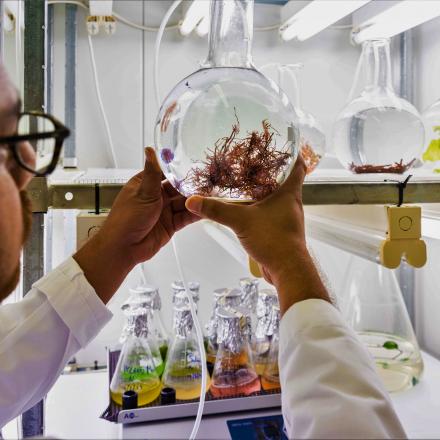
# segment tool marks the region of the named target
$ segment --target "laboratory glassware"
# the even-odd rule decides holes
[[[269,289],[261,289],[258,295],[258,298],[256,311],[257,321],[255,330],[252,334],[251,340],[251,344],[256,372],[262,375],[268,360],[270,352],[271,342],[274,330],[272,319],[272,312],[273,306],[278,305],[278,296],[275,290]]]
[[[258,298],[258,289],[259,283],[258,279],[245,277],[247,278],[241,278],[239,282],[242,294],[241,299],[241,306],[245,307],[249,310],[251,322],[251,327],[254,331],[256,324],[256,310]]]
[[[269,354],[267,360],[261,379],[262,388],[266,391],[280,389],[279,367],[278,363],[279,345],[279,333],[280,311],[278,304],[272,306],[271,316],[272,336]]]
[[[377,370],[388,391],[393,392],[404,390],[417,384],[423,372],[423,362],[419,348],[397,280],[395,272],[380,265],[352,256],[347,272],[339,303],[343,315],[347,321],[357,333],[359,338],[366,346],[374,358]]]
[[[186,196],[197,194],[227,199],[231,201],[249,201],[263,198],[277,188],[288,175],[296,159],[298,148],[298,131],[295,124],[295,113],[292,105],[286,96],[273,81],[269,80],[254,67],[251,54],[253,27],[253,0],[216,0],[211,3],[211,24],[208,57],[199,70],[179,82],[165,99],[159,111],[155,128],[155,143],[163,172],[176,189]]]
[[[275,63],[271,63],[262,67],[262,71],[272,78],[286,94],[292,103],[296,113],[296,124],[299,130],[300,135],[299,148],[307,167],[307,173],[310,174],[319,164],[325,153],[326,140],[323,128],[318,120],[310,113],[304,110],[302,105],[300,80],[301,72],[304,66],[302,63],[289,64]]]
[[[440,100],[438,100],[427,109],[426,109],[422,116],[425,126],[425,150],[422,157],[423,161],[431,166],[436,173],[440,173]]]
[[[161,308],[161,300],[158,288],[152,285],[144,284],[130,290],[131,295],[134,299],[147,308],[150,315],[148,322],[150,327],[150,334],[154,339],[160,350],[162,358],[165,361],[169,342],[169,336],[162,319]]]
[[[355,174],[368,173],[403,173],[413,166],[421,154],[424,142],[424,128],[421,117],[415,107],[405,99],[398,97],[393,88],[390,52],[390,43],[388,39],[380,39],[363,42],[361,59],[366,75],[366,85],[360,94],[347,105],[342,111],[335,122],[333,136],[333,147],[341,163]]]
[[[180,281],[174,281],[171,286],[173,293],[173,301],[172,301],[174,305],[180,304],[182,301],[186,304],[188,304],[188,300],[186,296],[185,289],[183,282],[179,280]],[[187,285],[190,292],[193,300],[197,308],[200,297],[199,293],[200,291],[200,283],[196,282],[188,282]]]
[[[228,308],[221,307],[217,310],[218,322],[218,341],[219,346],[211,382],[210,392],[215,397],[231,397],[241,395],[249,395],[261,391],[261,384],[253,363],[248,334],[249,328],[249,324],[246,315],[230,307]]]
[[[174,339],[169,349],[165,365],[165,370],[162,379],[163,387],[174,388],[177,400],[189,400],[196,399],[200,397],[202,381],[202,369],[201,358],[198,344],[194,329],[194,325],[189,306],[184,304],[178,304],[174,305],[173,321]],[[208,376],[208,378],[205,392],[209,387],[210,381]]]
[[[207,362],[208,362],[214,365],[218,348],[217,340],[218,322],[217,311],[220,306],[220,299],[229,292],[229,288],[220,288],[213,291],[213,306],[211,315],[209,320],[206,326],[207,342]]]
[[[125,307],[124,311],[130,324],[125,328],[127,333],[125,339],[115,370],[110,386],[110,392],[112,400],[119,405],[122,405],[122,397],[125,391],[135,391],[138,395],[138,402],[139,406],[145,405],[155,400],[159,396],[161,388],[160,376],[163,371],[163,363],[159,349],[154,346],[154,341],[149,333],[149,323],[150,315],[147,310],[136,301],[130,301],[129,305]]]

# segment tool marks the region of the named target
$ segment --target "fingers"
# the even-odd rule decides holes
[[[162,172],[155,153],[154,149],[148,146],[145,150],[146,160],[141,182],[139,188],[139,196],[144,200],[149,201],[158,200],[161,196],[162,184]]]
[[[295,164],[289,175],[279,189],[279,192],[287,192],[291,194],[295,194],[297,193],[301,194],[302,188],[303,183],[306,175],[307,168],[304,159],[299,153],[295,163]]]
[[[243,218],[243,212],[246,208],[246,206],[242,206],[235,204],[227,203],[212,199],[199,196],[193,196],[186,200],[186,208],[193,213],[203,218],[207,218],[235,229]]]
[[[185,210],[186,211],[181,211],[173,214],[173,223],[175,232],[176,232],[182,229],[186,226],[200,220],[200,217],[190,212]]]

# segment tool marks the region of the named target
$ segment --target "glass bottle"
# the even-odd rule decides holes
[[[261,391],[261,386],[260,381],[253,364],[252,355],[249,344],[248,329],[248,321],[245,315],[239,311],[232,308],[226,308],[222,307],[217,310],[218,322],[218,341],[219,347],[214,368],[211,384],[210,391],[213,396],[217,398],[224,397],[232,397],[240,395],[249,395]]]
[[[267,360],[261,379],[262,388],[266,391],[279,390],[280,388],[279,367],[278,363],[279,345],[279,332],[280,310],[278,305],[273,305],[272,308],[271,318],[272,336],[269,354]]]
[[[294,106],[296,114],[296,124],[299,130],[300,136],[299,148],[307,166],[307,173],[310,174],[319,164],[325,153],[325,148],[326,140],[323,128],[317,119],[310,113],[305,111],[302,105],[301,98],[300,76],[303,68],[304,67],[302,63],[289,64],[271,63],[262,67],[261,70],[273,79],[286,94]]]
[[[348,267],[344,286],[341,292],[340,302],[341,312],[374,357],[377,369],[388,391],[393,392],[404,390],[418,383],[423,371],[423,363],[418,345],[402,296],[394,271],[372,262],[353,257]]]
[[[274,82],[269,80],[254,67],[251,55],[253,31],[253,0],[217,0],[211,2],[211,22],[208,57],[200,69],[177,84],[163,102],[158,115],[155,130],[155,143],[163,172],[176,189],[186,196],[197,194],[222,198],[232,201],[249,201],[263,198],[279,186],[289,173],[297,155],[298,134],[294,122],[294,109],[287,97]]]
[[[333,141],[333,146],[338,157],[342,164],[354,173],[403,173],[414,165],[416,159],[420,157],[424,142],[424,127],[420,116],[415,107],[406,100],[397,96],[392,85],[392,79],[390,49],[390,43],[388,39],[365,41],[362,51],[362,61],[366,75],[366,85],[359,96],[352,100],[339,115],[334,126]]]
[[[134,298],[138,297],[138,301],[143,302],[148,306],[150,315],[149,323],[150,327],[150,333],[154,338],[161,352],[162,359],[165,361],[169,342],[169,337],[164,325],[161,313],[161,300],[158,288],[154,286],[145,284],[129,290]]]
[[[213,307],[211,315],[208,324],[206,325],[207,337],[207,362],[208,362],[214,365],[218,348],[217,339],[218,322],[217,311],[220,306],[220,299],[224,296],[229,292],[229,288],[220,288],[213,291]]]
[[[201,357],[195,332],[190,309],[186,304],[177,304],[174,308],[173,325],[174,335],[174,339],[169,349],[164,372],[162,379],[163,387],[173,388],[176,392],[176,400],[190,400],[199,398],[201,393],[202,371]],[[210,380],[208,376],[206,391],[209,387]]]
[[[151,316],[145,308],[141,306],[135,301],[131,301],[128,307],[125,307],[124,312],[127,316],[128,324],[125,328],[126,334],[125,340],[121,352],[110,386],[110,392],[112,400],[117,404],[122,406],[122,396],[125,391],[136,391],[138,395],[138,405],[142,406],[152,402],[159,396],[161,388],[160,376],[163,371],[163,362],[159,351],[149,333],[149,325],[148,321]]]
[[[425,111],[422,116],[425,124],[425,149],[422,158],[425,163],[428,163],[435,173],[440,173],[440,98]]]
[[[255,330],[252,334],[251,343],[255,366],[256,372],[260,375],[262,375],[269,358],[271,344],[274,328],[272,321],[272,312],[273,306],[278,306],[278,296],[275,290],[269,289],[263,289],[259,292],[256,312],[257,322]]]

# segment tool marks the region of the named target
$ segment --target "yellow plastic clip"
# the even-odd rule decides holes
[[[400,206],[386,206],[387,213],[388,227],[387,238],[381,244],[380,255],[381,263],[388,268],[397,268],[400,264],[402,256],[406,256],[406,261],[413,267],[419,268],[425,265],[427,258],[426,244],[421,238],[421,207],[404,205]]]

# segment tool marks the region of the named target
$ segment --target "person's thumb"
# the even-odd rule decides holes
[[[240,221],[244,220],[243,210],[247,207],[219,201],[211,198],[207,198],[196,195],[187,199],[185,206],[191,212],[203,218],[209,219],[230,227],[234,229],[238,226]]]
[[[144,200],[149,200],[153,201],[158,199],[161,197],[161,193],[162,171],[158,162],[154,149],[150,147],[145,147],[145,153],[146,157],[144,170],[142,174],[142,179],[141,184],[139,188],[139,196]]]

